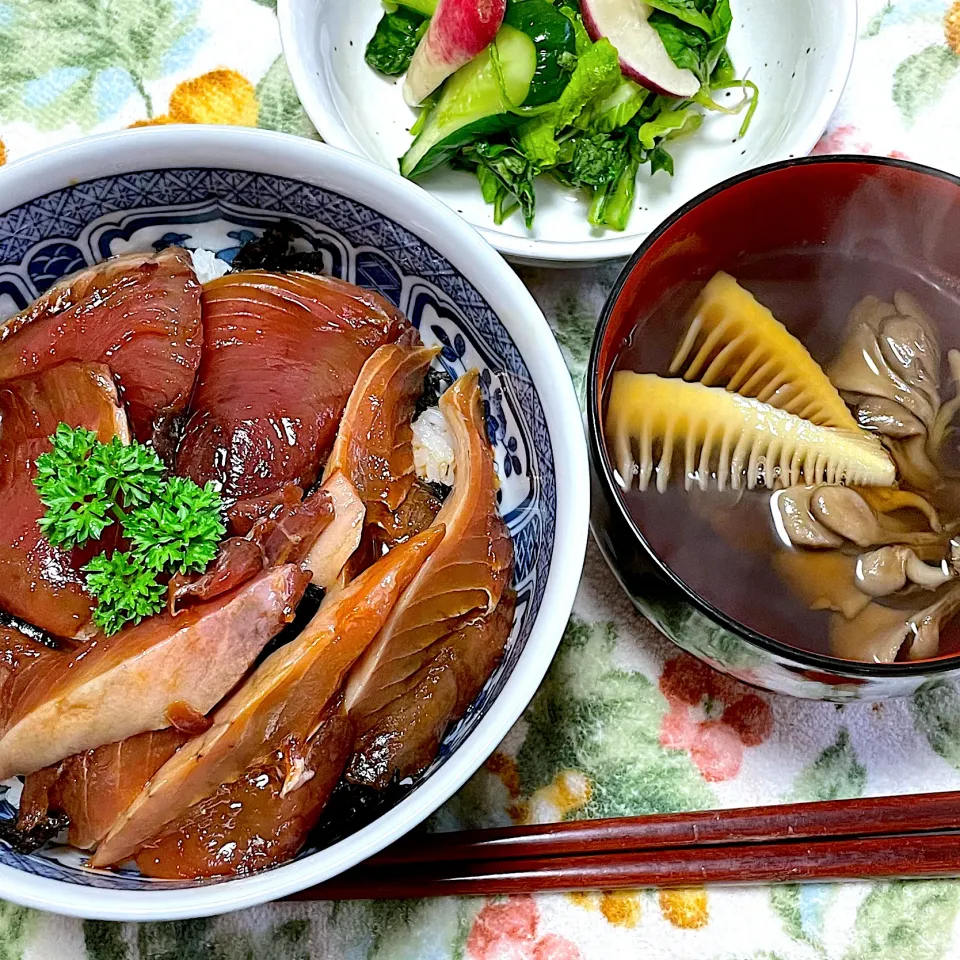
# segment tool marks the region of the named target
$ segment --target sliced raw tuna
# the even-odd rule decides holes
[[[14,675],[10,688],[12,707],[0,739],[0,779],[29,774],[76,754],[152,730],[184,725],[184,718],[202,718],[240,681],[264,646],[292,619],[310,577],[297,566],[288,565],[269,570],[229,594],[190,608],[174,617],[165,612],[109,637],[98,639],[76,653],[64,653],[58,658],[44,658]]]
[[[343,589],[331,592],[300,636],[268,657],[245,683],[214,713],[212,728],[183,747],[158,773],[114,826],[91,862],[93,866],[108,866],[127,859],[195,805],[215,795],[221,786],[241,780],[248,771],[262,767],[277,750],[284,750],[283,777],[287,791],[309,779],[313,771],[305,767],[309,744],[330,701],[337,695],[346,672],[379,631],[395,602],[443,537],[443,528],[438,526],[396,548]]]
[[[496,608],[512,574],[513,547],[508,530],[499,515],[496,497],[497,481],[492,451],[486,433],[478,376],[474,371],[459,378],[440,399],[440,407],[449,425],[454,442],[455,480],[453,488],[433,524],[446,529],[443,542],[432,554],[395,607],[375,643],[368,648],[348,679],[345,696],[347,711],[361,725],[402,694],[413,677],[433,658],[433,645],[477,614],[487,615]]]
[[[189,253],[176,247],[153,255],[133,254],[104,262],[59,282],[29,308],[0,326],[0,381],[37,373],[67,360],[104,363],[111,367],[135,437],[142,442],[153,441],[162,455],[169,457],[175,422],[184,411],[192,393],[202,345],[200,292]]]
[[[336,279],[298,273],[282,274],[250,271],[227,275],[206,285],[204,292],[204,351],[190,417],[178,455],[178,471],[198,482],[217,481],[228,500],[259,499],[291,483],[307,489],[316,480],[332,446],[341,415],[364,362],[380,345],[397,340],[409,326],[404,317],[380,296]]]
[[[52,449],[49,438],[61,422],[94,431],[104,443],[116,436],[129,442],[128,426],[109,369],[104,365],[66,362],[37,374],[0,383],[0,497],[3,519],[0,530],[0,608],[60,637],[76,638],[91,633],[92,598],[83,590],[84,580],[80,568],[89,558],[89,553],[65,550],[52,546],[36,524],[45,512],[34,484],[37,457]]]

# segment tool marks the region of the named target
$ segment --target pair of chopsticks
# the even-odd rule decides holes
[[[409,837],[334,879],[294,896],[301,900],[405,898],[658,887],[688,887],[702,884],[765,883],[960,876],[960,791],[929,794],[806,803],[678,814],[558,823]]]

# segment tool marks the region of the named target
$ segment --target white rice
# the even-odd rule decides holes
[[[206,249],[198,248],[190,251],[194,268],[198,281],[202,284],[222,276],[230,270],[230,264],[216,257],[215,253]]]
[[[417,474],[421,479],[450,486],[454,484],[454,450],[453,441],[447,421],[437,406],[426,409],[413,423],[413,447],[414,461]]]

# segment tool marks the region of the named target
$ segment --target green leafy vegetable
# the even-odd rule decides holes
[[[651,167],[651,175],[663,170],[671,176],[674,176],[674,164],[673,157],[662,144],[658,144],[650,153],[648,157]]]
[[[701,11],[711,5],[693,0],[647,0],[648,4],[655,9],[670,15],[688,25],[698,28],[710,36],[714,34],[714,26],[710,16]]]
[[[421,14],[400,6],[395,12],[385,14],[381,19],[366,49],[365,58],[369,66],[381,73],[390,76],[399,76],[407,71],[415,51],[428,25],[428,21]]]
[[[576,47],[576,54],[579,56],[593,44],[585,27],[579,10],[569,5],[564,5],[559,8],[559,12],[568,18],[573,25],[575,33]]]
[[[564,168],[564,174],[572,185],[598,187],[612,183],[619,179],[628,161],[628,145],[626,139],[599,135],[592,137],[580,137],[573,141],[573,151],[571,160]]]
[[[641,159],[631,150],[617,179],[599,188],[595,191],[589,214],[589,221],[592,225],[601,227],[605,226],[624,231],[632,211],[636,188],[636,181]]]
[[[94,558],[83,568],[88,591],[98,599],[93,615],[93,622],[108,636],[119,631],[122,627],[131,621],[135,624],[163,609],[166,587],[156,579],[156,572],[145,567],[137,556],[131,553],[116,551],[111,555],[102,554]]]
[[[623,78],[612,94],[600,100],[596,100],[587,106],[574,123],[580,129],[598,133],[609,133],[628,124],[640,111],[650,96],[649,92],[631,80]]]
[[[535,218],[536,202],[534,180],[538,171],[522,151],[508,144],[493,144],[486,142],[480,142],[465,147],[458,158],[458,164],[476,171],[485,201],[494,205],[495,222],[500,225],[513,211],[519,207],[529,228]]]
[[[737,75],[731,58],[727,50],[724,49],[717,60],[711,79],[711,84],[722,84],[733,81]]]
[[[104,445],[92,431],[60,424],[51,439],[53,450],[37,458],[37,475],[34,481],[46,513],[37,523],[52,544],[70,549],[100,539],[107,528],[118,522],[130,549],[97,556],[84,568],[87,590],[98,600],[93,621],[109,635],[131,620],[137,622],[163,608],[163,578],[175,572],[184,573],[204,570],[216,554],[218,544],[226,529],[222,521],[222,500],[211,483],[202,489],[191,480],[177,477],[165,478],[165,466],[153,449],[135,442],[125,446],[117,437]]]
[[[692,107],[680,110],[664,111],[652,120],[646,122],[639,128],[638,137],[640,143],[646,150],[653,150],[659,139],[674,139],[680,136],[694,132],[701,126],[704,117]]]
[[[705,110],[744,115],[739,136],[744,136],[757,107],[758,91],[752,81],[738,80],[726,47],[732,23],[731,0],[650,0],[650,21],[675,64],[695,74],[701,85],[696,95],[686,100],[654,94],[623,75],[617,51],[605,37],[593,44],[586,30],[578,0],[552,0],[549,7],[541,0],[509,0],[507,24],[525,31],[537,44],[536,75],[539,93],[520,100],[508,90],[507,78],[518,68],[519,57],[504,44],[492,43],[487,56],[495,73],[499,94],[495,99],[497,113],[467,127],[445,156],[437,160],[475,173],[484,199],[493,206],[496,224],[520,209],[529,229],[536,211],[535,182],[543,174],[590,193],[589,222],[595,226],[624,230],[633,208],[640,166],[649,162],[651,173],[674,174],[674,159],[667,144],[700,128]],[[730,108],[715,100],[716,90],[740,87],[745,96]],[[458,102],[466,113],[477,108],[473,87],[457,91]],[[451,97],[449,81],[439,95]],[[426,111],[414,129],[421,130]],[[563,18],[573,26],[572,38]],[[407,172],[416,177],[420,167]]]
[[[617,51],[606,38],[601,38],[580,56],[575,70],[556,105],[556,128],[560,129],[572,123],[592,101],[612,94],[622,80]]]
[[[704,31],[656,10],[651,15],[648,22],[657,32],[671,58],[679,68],[690,70],[703,82],[710,77],[706,68],[710,47],[710,39]]]
[[[519,130],[519,140],[523,151],[532,162],[544,166],[555,166],[558,158],[557,132],[575,121],[590,103],[613,94],[622,79],[617,51],[606,38],[602,38],[582,54],[568,84],[551,110],[527,122]]]

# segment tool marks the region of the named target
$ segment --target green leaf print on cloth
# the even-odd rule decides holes
[[[836,893],[836,888],[831,885],[809,884],[805,885],[785,884],[770,888],[770,900],[773,910],[781,919],[785,932],[793,939],[810,946],[820,956],[826,955],[822,939],[824,915],[827,906]]]
[[[252,930],[229,917],[131,925],[89,921],[84,923],[85,952],[87,960],[311,960],[309,920],[297,919],[265,924],[262,929]],[[0,960],[8,959],[0,953]]]
[[[258,127],[293,134],[315,139],[321,139],[304,111],[294,87],[283,55],[280,55],[274,62],[256,87],[256,94],[259,102]]]
[[[857,914],[852,945],[843,960],[936,960],[945,957],[951,941],[953,925],[960,905],[960,884],[953,882],[901,882],[877,885],[861,904]]]
[[[618,637],[614,623],[588,623],[576,616],[571,618],[556,658],[541,689],[524,716],[529,730],[517,757],[521,791],[528,797],[566,771],[575,771],[589,779],[589,799],[577,812],[577,817],[592,818],[706,808],[714,799],[686,752],[662,748],[658,733],[667,705],[657,686],[642,674],[615,667],[612,658]]]
[[[108,922],[84,920],[83,929],[86,955],[91,960],[129,960],[130,952],[121,924]]]
[[[914,695],[910,703],[910,708],[916,727],[926,738],[931,748],[947,762],[960,770],[960,693],[952,682],[937,680],[922,685]]]
[[[797,778],[793,792],[793,799],[800,801],[820,801],[855,798],[861,796],[866,785],[867,771],[858,759],[846,729],[842,729],[838,734],[835,743],[825,749]]]
[[[334,905],[330,926],[331,937],[327,956],[351,960],[438,960],[463,960],[468,936],[474,919],[485,902],[479,898],[445,898],[431,900],[342,902]]]
[[[41,130],[56,130],[76,122],[84,131],[116,114],[132,95],[140,98],[148,116],[153,116],[153,104],[145,84],[189,65],[205,33],[195,27],[200,0],[3,0],[0,4],[0,118],[4,121],[28,121]]]
[[[960,69],[960,57],[946,45],[934,44],[903,60],[895,71],[892,94],[894,100],[907,122],[912,123],[922,111],[934,105],[942,96],[946,85]]]
[[[0,900],[0,960],[21,960],[34,923],[38,915],[32,911]]]

